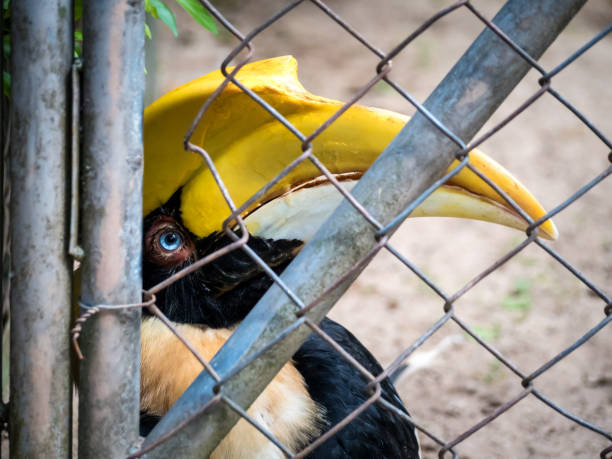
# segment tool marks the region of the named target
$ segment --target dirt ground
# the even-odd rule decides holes
[[[531,373],[604,319],[604,303],[559,263],[537,246],[532,244],[462,297],[456,304],[456,314],[526,374]],[[454,323],[448,323],[420,348],[411,368],[400,377],[397,388],[415,419],[444,441],[455,438],[521,392],[520,380]],[[514,173],[550,210],[609,166],[607,147],[553,97],[546,94],[508,126],[484,144],[481,148]],[[349,329],[386,365],[444,315],[442,300],[388,253],[380,253],[330,314]],[[299,60],[301,81],[311,92],[345,101],[373,76],[377,59],[312,4],[305,2],[254,40],[256,59],[291,54]],[[444,292],[451,294],[525,238],[520,232],[477,222],[446,219],[415,219],[407,221],[391,240],[393,245],[436,282]],[[596,457],[611,442],[559,415],[531,395],[455,448],[462,458],[520,458]],[[535,381],[535,387],[566,410],[612,432],[612,327],[607,327]],[[609,295],[612,278],[611,179],[606,180],[554,218],[560,233],[558,241],[546,243]],[[422,102],[484,27],[467,9],[461,9],[435,24],[394,60],[391,77]],[[217,68],[237,42],[225,31],[214,37],[178,10],[179,37],[174,38],[165,27],[157,27],[157,63],[148,63],[152,95],[157,95]],[[409,1],[329,0],[327,4],[383,51],[388,51],[434,13],[452,2],[443,0]],[[607,136],[612,138],[612,77],[612,34],[553,79],[553,87],[571,101]],[[612,1],[596,0],[588,3],[539,62],[549,70],[612,22]],[[226,0],[214,3],[245,34],[283,6],[285,1]],[[538,74],[532,70],[480,132],[500,121],[538,89]],[[415,110],[395,92],[380,83],[365,97],[364,103],[410,114]],[[472,1],[490,19],[504,2],[489,0]],[[437,457],[436,444],[421,435],[424,457]],[[420,365],[434,350],[439,354]]]

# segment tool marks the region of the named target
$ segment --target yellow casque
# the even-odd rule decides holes
[[[215,71],[173,90],[145,109],[144,143],[145,149],[144,193],[144,216],[163,204],[182,186],[181,213],[185,226],[197,236],[203,237],[219,230],[230,212],[204,160],[199,155],[183,150],[183,137],[202,105],[225,79],[220,71]],[[235,204],[239,206],[277,175],[281,170],[302,153],[300,140],[239,88],[230,83],[205,113],[191,140],[209,153]],[[313,152],[332,173],[364,172],[405,124],[408,117],[390,111],[354,105],[313,141]],[[292,56],[285,56],[247,64],[239,71],[236,78],[281,113],[304,135],[309,135],[334,114],[343,103],[314,95],[305,90],[297,78],[297,62]],[[414,216],[453,216],[491,221],[518,228],[525,228],[525,224],[497,193],[468,169],[464,169],[414,212]],[[476,149],[470,153],[470,162],[489,177],[535,220],[545,214],[544,209],[522,184],[501,166]],[[293,170],[268,194],[259,201],[264,203],[297,185],[322,174],[308,160]],[[539,234],[554,240],[558,233],[550,220],[541,225]],[[500,218],[500,211],[507,217]]]

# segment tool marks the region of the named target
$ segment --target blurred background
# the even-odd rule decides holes
[[[530,373],[570,345],[603,319],[603,301],[538,246],[533,243],[456,302],[456,313],[525,373]],[[447,324],[424,344],[396,385],[411,414],[441,439],[453,439],[522,391],[519,379],[452,322]],[[519,178],[548,210],[556,206],[609,166],[608,149],[583,123],[548,93],[480,147]],[[443,301],[392,255],[382,251],[332,311],[331,316],[352,331],[385,366],[443,316]],[[254,60],[290,54],[298,59],[300,80],[314,94],[346,101],[374,76],[377,58],[311,3],[305,2],[254,39]],[[390,242],[450,295],[523,240],[524,234],[482,222],[439,219],[409,219]],[[530,457],[595,457],[609,442],[561,416],[533,397],[528,397],[456,447],[462,458]],[[536,388],[568,411],[612,431],[612,331],[610,325],[535,381]],[[178,26],[177,38],[161,23],[151,24],[153,35],[147,59],[148,102],[173,88],[216,69],[239,41],[221,28],[217,36],[204,29],[180,8],[174,8]],[[609,295],[612,276],[612,179],[606,180],[554,218],[561,237],[549,245]],[[485,26],[467,9],[461,8],[432,25],[394,60],[390,77],[422,103]],[[439,10],[454,2],[439,0],[404,1],[329,0],[325,3],[381,50],[387,52]],[[612,138],[612,33],[554,78],[551,85],[579,109],[607,136]],[[546,69],[552,69],[612,22],[612,0],[591,0],[538,62]],[[245,35],[288,3],[280,0],[225,0],[212,2]],[[488,131],[539,89],[537,72],[531,71],[480,132]],[[412,115],[415,108],[382,81],[360,102]],[[473,0],[473,5],[491,19],[502,6],[503,1]],[[435,445],[421,435],[424,457],[437,456]]]

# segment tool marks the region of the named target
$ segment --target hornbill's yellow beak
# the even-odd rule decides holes
[[[181,187],[181,215],[184,225],[196,236],[203,237],[219,230],[230,212],[207,166],[199,155],[183,150],[183,136],[202,105],[225,78],[217,70],[176,89],[146,108],[145,116],[144,216],[162,205]],[[301,141],[240,89],[231,82],[205,113],[191,140],[209,153],[235,204],[240,206],[303,152]],[[390,111],[353,105],[313,141],[313,152],[331,172],[344,179],[347,187],[366,170],[407,121],[407,117]],[[274,238],[276,232],[287,232],[284,237],[295,237],[289,221],[293,215],[299,221],[320,221],[339,203],[341,196],[329,183],[318,179],[322,174],[309,160],[290,172],[280,183],[245,212],[247,225],[251,234]],[[308,93],[297,80],[297,64],[294,58],[286,56],[248,64],[239,71],[236,78],[284,115],[300,131],[308,136],[344,104]],[[466,167],[431,196],[411,216],[450,216],[484,220],[520,229],[528,225],[494,190]],[[481,152],[475,150],[470,153],[470,163],[498,185],[535,221],[546,213],[527,189],[500,165]],[[541,225],[539,235],[555,240],[558,231],[549,219]],[[306,229],[299,223],[300,230],[311,234],[316,228]]]
[[[217,234],[231,212],[202,156],[183,150],[183,137],[201,107],[224,80],[220,72],[212,72],[165,95],[145,110],[145,137],[143,287],[148,288],[217,247],[228,238]],[[190,140],[207,150],[235,205],[240,207],[302,153],[302,141],[231,82],[208,108]],[[320,350],[328,346],[314,333],[272,383],[276,388],[264,391],[249,410],[256,419],[267,420],[272,434],[297,451],[326,429],[365,402],[362,375],[345,361]],[[239,250],[185,277],[158,293],[157,305],[172,321],[180,322],[180,329],[205,358],[212,356],[230,334],[229,328],[244,318],[272,281]],[[253,236],[249,242],[261,257],[280,271],[341,200],[341,195],[309,160],[300,164],[244,212],[246,226]],[[405,124],[407,117],[385,110],[353,106],[313,140],[312,152],[347,187],[351,187]],[[141,339],[141,409],[147,418],[162,416],[203,368],[161,322],[150,318],[143,320]],[[248,64],[237,73],[237,79],[271,105],[305,136],[312,133],[342,107],[343,103],[309,94],[297,80],[297,63],[289,56]],[[466,168],[414,210],[413,216],[452,216],[485,220],[521,229],[528,226],[495,191]],[[414,427],[397,416],[374,404],[335,437],[320,447],[324,454],[341,444],[349,448],[345,454],[367,457],[369,438],[377,454],[387,457],[418,457],[418,444]],[[504,169],[482,153],[473,150],[469,161],[509,195],[535,221],[546,213],[532,195]],[[247,441],[246,421],[240,421],[210,457],[236,457],[240,454],[269,457],[270,445],[263,435],[259,447]],[[320,326],[375,375],[383,371],[374,358],[347,330],[325,318]],[[382,395],[400,410],[406,411],[389,380],[382,380]],[[546,221],[539,227],[539,234],[552,239],[558,235],[552,221]],[[328,397],[316,388],[345,392]],[[278,412],[267,413],[270,406]]]

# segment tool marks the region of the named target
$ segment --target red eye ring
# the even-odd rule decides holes
[[[146,230],[144,238],[144,259],[159,266],[172,267],[182,264],[190,258],[194,251],[194,247],[193,243],[177,221],[168,216],[160,216],[151,223]]]

